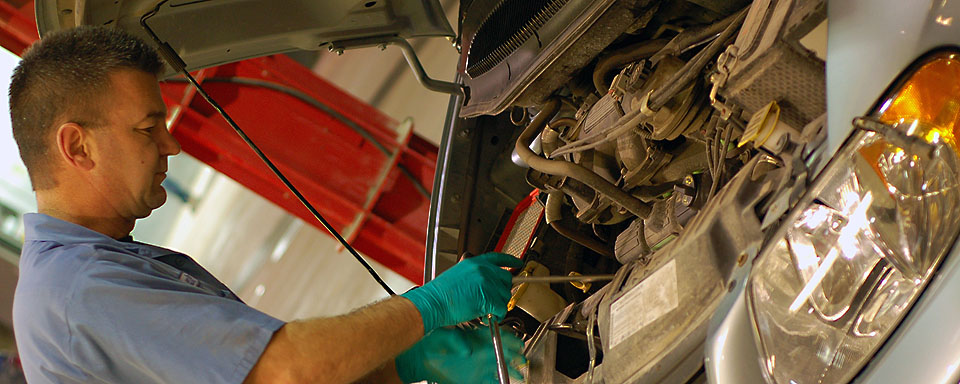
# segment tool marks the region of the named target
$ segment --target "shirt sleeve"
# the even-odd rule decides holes
[[[91,263],[92,267],[83,269],[71,295],[66,314],[69,331],[71,359],[92,379],[103,382],[212,383],[241,383],[257,361],[276,330],[283,326],[284,322],[234,300],[210,294],[198,288],[163,275],[157,275],[126,266],[113,260],[100,259]]]

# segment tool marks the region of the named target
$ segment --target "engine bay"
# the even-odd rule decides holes
[[[591,1],[461,1],[459,77],[468,88],[465,99],[452,98],[450,126],[445,159],[433,249],[434,259],[427,272],[441,270],[463,254],[499,250],[525,260],[522,276],[614,274],[612,282],[525,283],[514,287],[509,313],[502,323],[522,337],[530,364],[526,382],[540,383],[696,382],[703,379],[703,345],[710,319],[726,293],[744,282],[744,267],[756,256],[768,228],[798,199],[814,161],[813,153],[825,135],[825,63],[809,36],[825,32],[826,14],[824,1]]]

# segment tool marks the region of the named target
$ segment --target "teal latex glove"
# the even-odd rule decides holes
[[[400,295],[413,302],[422,317],[425,334],[440,327],[453,325],[491,314],[501,319],[506,314],[506,305],[510,297],[510,293],[512,275],[500,267],[509,267],[516,268],[522,266],[522,261],[510,255],[499,253],[486,253],[460,262],[425,285]]]
[[[483,327],[470,330],[455,328],[441,328],[434,331],[395,359],[398,375],[404,383],[411,383],[425,380],[434,383],[444,384],[449,383],[463,384],[478,383],[498,383],[496,359],[489,328]],[[509,331],[501,331],[505,360],[507,361],[511,377],[523,379],[518,367],[526,365],[526,360],[522,354],[523,342]]]

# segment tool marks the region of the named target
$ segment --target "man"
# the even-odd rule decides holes
[[[519,267],[519,260],[503,254],[487,254],[461,263],[424,286],[342,316],[285,323],[244,305],[230,290],[184,254],[133,241],[129,236],[136,220],[147,216],[167,199],[161,184],[167,170],[167,158],[181,151],[178,144],[165,127],[166,111],[156,78],[163,65],[151,47],[119,30],[102,27],[82,27],[49,35],[26,52],[11,82],[10,100],[14,134],[36,194],[39,213],[25,215],[26,235],[14,305],[14,328],[27,379],[34,383],[49,382],[80,383],[98,382],[217,383],[396,381],[491,382],[496,378],[493,353],[485,329],[469,331],[446,327],[491,313],[503,317],[511,278],[502,266]],[[521,341],[505,333],[507,353],[519,364]]]

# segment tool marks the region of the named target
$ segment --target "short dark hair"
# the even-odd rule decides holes
[[[55,187],[56,183],[51,174],[49,155],[53,142],[51,137],[56,125],[71,121],[90,127],[99,125],[101,112],[96,103],[98,96],[108,89],[110,73],[119,69],[134,69],[157,75],[162,71],[163,64],[155,49],[140,39],[115,27],[91,26],[82,26],[51,33],[35,43],[23,54],[21,63],[14,70],[9,91],[9,100],[14,139],[18,145],[21,157],[27,168],[34,191]]]

